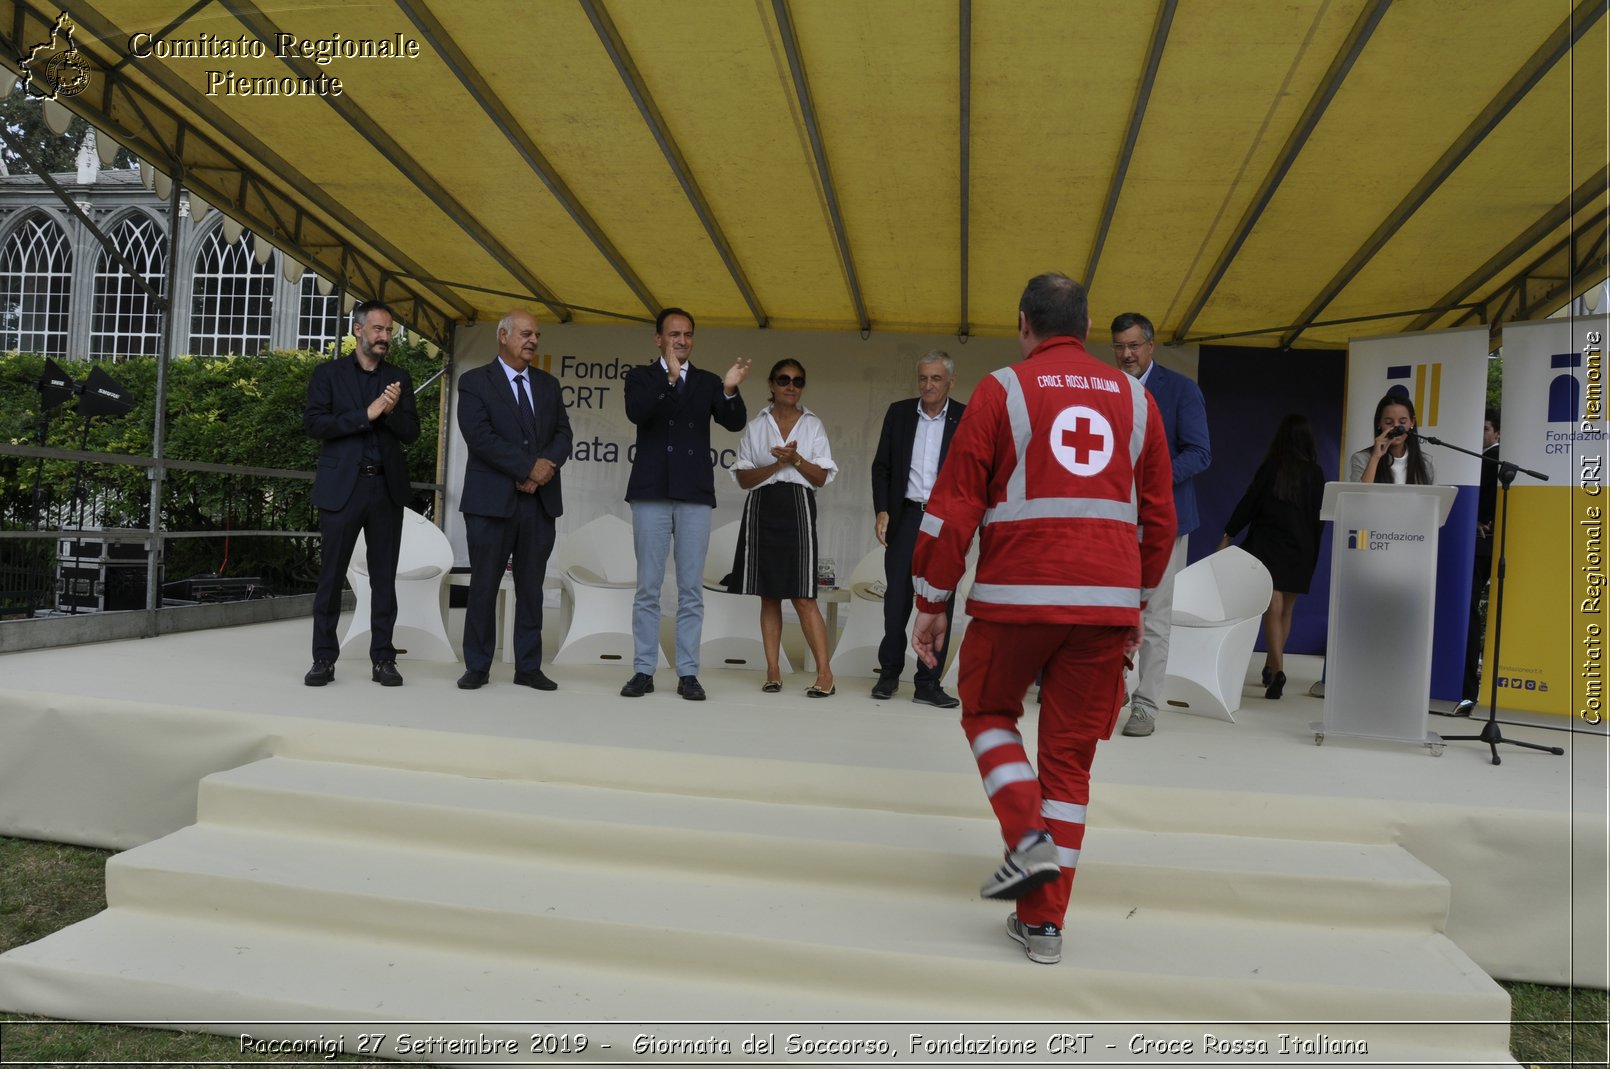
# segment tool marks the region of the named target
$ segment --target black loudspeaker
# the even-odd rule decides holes
[[[35,384],[41,395],[42,411],[48,411],[55,408],[69,400],[78,392],[78,383],[52,359],[46,359],[40,377]]]
[[[121,417],[132,409],[132,401],[124,388],[98,366],[91,370],[84,384],[78,408],[81,415],[87,418],[100,416]]]

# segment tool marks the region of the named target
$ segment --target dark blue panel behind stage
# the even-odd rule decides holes
[[[1339,478],[1342,445],[1340,441],[1347,352],[1336,350],[1278,352],[1268,349],[1215,346],[1201,346],[1198,379],[1206,404],[1213,454],[1212,466],[1196,480],[1202,524],[1190,538],[1189,557],[1193,561],[1213,552],[1232,511],[1250,483],[1267,450],[1276,427],[1288,412],[1299,412],[1309,417],[1317,442],[1319,463],[1328,482]],[[1286,650],[1295,654],[1323,654],[1326,640],[1331,543],[1330,524],[1324,525],[1319,560],[1308,595],[1298,598]]]

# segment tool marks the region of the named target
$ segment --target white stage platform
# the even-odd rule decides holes
[[[1293,658],[1285,698],[1271,703],[1250,687],[1235,723],[1165,712],[1152,738],[1115,738],[1098,752],[1088,833],[1060,969],[1032,967],[998,929],[1009,906],[977,902],[975,887],[999,857],[992,821],[954,713],[866,695],[869,681],[840,679],[836,698],[806,700],[807,674],[790,677],[783,695],[761,695],[758,672],[706,672],[707,703],[682,702],[667,671],[652,696],[619,698],[627,669],[549,669],[561,689],[549,695],[510,685],[507,664],[477,693],[453,687],[462,665],[403,660],[404,688],[374,686],[362,659],[344,658],[330,687],[302,687],[310,624],[307,619],[0,656],[0,834],[132,849],[109,865],[107,914],[0,959],[0,1008],[100,1020],[411,1020],[464,1014],[466,1002],[417,976],[413,1018],[394,1008],[363,1015],[309,977],[253,993],[184,957],[205,957],[206,925],[264,926],[261,975],[296,969],[298,938],[365,974],[363,940],[405,940],[447,978],[475,973],[471,951],[506,956],[525,937],[581,976],[541,1010],[499,1019],[686,1020],[1132,1020],[1174,1022],[1159,1034],[1201,1037],[1181,1022],[1217,1022],[1251,1036],[1271,1022],[1400,1021],[1374,1036],[1387,1061],[1488,1056],[1508,1034],[1503,992],[1483,977],[1606,986],[1606,739],[1543,717],[1506,735],[1567,747],[1565,758],[1509,747],[1496,768],[1481,743],[1451,743],[1445,752],[1341,739],[1313,744],[1322,703],[1305,695],[1319,661]],[[174,974],[116,981],[117,961],[89,966],[99,946],[137,946],[177,948]],[[373,897],[381,876],[443,865],[463,865],[464,880]],[[1437,969],[1377,957],[1380,974],[1328,975],[1341,945],[1369,955],[1425,952]],[[486,889],[562,871],[574,882],[489,904]],[[475,916],[496,916],[498,937],[479,951]],[[354,886],[321,886],[347,856]],[[1477,722],[1432,718],[1438,732],[1475,731]],[[494,981],[500,992],[519,987],[502,956]],[[1011,980],[998,996],[977,995],[998,976]],[[555,912],[576,930],[547,936]],[[185,970],[208,991],[184,993]]]

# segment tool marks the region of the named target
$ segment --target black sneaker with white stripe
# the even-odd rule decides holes
[[[1060,876],[1061,867],[1057,848],[1048,833],[1042,831],[1037,839],[1024,849],[1007,850],[1002,866],[981,886],[981,897],[992,899],[1017,899],[1038,887],[1055,880]]]

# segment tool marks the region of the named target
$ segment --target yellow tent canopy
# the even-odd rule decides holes
[[[1148,313],[1166,341],[1234,337],[1254,345],[1336,345],[1350,336],[1546,315],[1605,276],[1607,29],[1600,0],[1237,0],[1101,0],[407,0],[312,4],[279,0],[70,0],[0,4],[0,34],[34,83],[200,197],[358,296],[386,298],[416,328],[445,341],[449,325],[531,302],[553,320],[606,322],[686,305],[707,325],[962,333],[1008,333],[1023,280],[1044,269],[1087,280],[1098,325],[1122,309]]]

